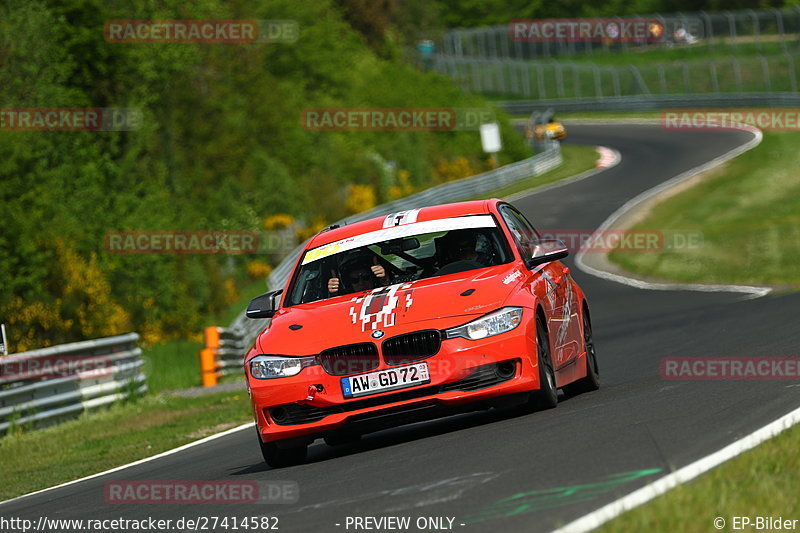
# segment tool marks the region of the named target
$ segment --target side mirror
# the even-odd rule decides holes
[[[568,256],[568,248],[561,240],[551,239],[543,239],[534,246],[530,257],[526,261],[528,267],[531,268],[538,265],[561,259]]]
[[[253,319],[264,318],[272,318],[278,309],[277,297],[283,292],[283,289],[278,290],[266,293],[255,298],[249,303],[246,313],[247,318]]]

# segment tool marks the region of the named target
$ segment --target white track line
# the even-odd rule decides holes
[[[176,448],[120,466],[101,472],[33,492],[3,501],[0,501],[0,505],[12,502],[37,494],[68,486],[74,484],[115,472],[162,458],[206,443],[234,433],[254,426],[254,422],[250,422],[222,432],[214,434],[196,441],[191,442]]]
[[[575,261],[577,268],[586,273],[607,280],[646,290],[685,290],[709,292],[731,292],[744,293],[750,295],[748,299],[762,297],[769,293],[772,289],[768,287],[745,286],[739,285],[660,283],[648,282],[597,269],[588,265],[584,261],[585,251],[579,251],[576,255]],[[757,146],[763,140],[763,135],[760,130],[753,128],[741,128],[753,134],[753,139],[725,153],[710,161],[678,175],[640,194],[627,202],[608,217],[596,231],[601,232],[609,228],[620,218],[630,210],[656,195],[689,179],[701,173],[711,169]]]
[[[672,473],[667,475],[652,483],[604,506],[554,531],[554,533],[583,533],[594,529],[624,513],[651,500],[733,458],[782,432],[800,421],[800,407],[741,439]],[[747,128],[754,136],[750,141],[704,164],[681,174],[635,197],[616,211],[599,227],[598,231],[607,229],[629,210],[665,190],[729,160],[758,145],[763,138],[762,131],[752,128]],[[685,290],[739,292],[751,294],[753,299],[770,293],[771,288],[728,285],[705,285],[695,284],[685,285],[674,283],[650,283],[594,269],[583,262],[583,252],[579,252],[576,257],[576,265],[585,272],[598,277],[643,289],[660,290]]]
[[[752,448],[800,422],[800,408],[793,411],[710,455],[702,458],[694,462],[592,512],[554,531],[553,533],[584,533],[596,528],[629,510],[641,505],[698,476]]]

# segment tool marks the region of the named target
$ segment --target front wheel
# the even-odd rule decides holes
[[[593,339],[592,330],[588,309],[584,308],[583,317],[583,322],[584,344],[586,355],[585,359],[586,363],[586,376],[566,386],[565,391],[571,395],[575,395],[596,390],[600,388],[600,381],[599,372]]]
[[[263,457],[267,465],[274,468],[279,468],[303,463],[306,459],[307,455],[307,445],[294,446],[290,447],[281,447],[274,442],[263,443],[257,429],[257,436]]]
[[[539,390],[532,392],[529,401],[529,406],[536,410],[542,410],[554,408],[558,402],[558,393],[556,385],[554,370],[550,356],[550,350],[548,338],[545,326],[541,320],[537,320],[537,354],[540,388]]]

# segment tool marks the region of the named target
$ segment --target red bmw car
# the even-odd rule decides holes
[[[272,318],[243,361],[259,439],[265,460],[272,467],[304,462],[308,445],[320,436],[331,445],[357,440],[365,433],[401,424],[471,410],[525,403],[539,409],[556,407],[558,387],[571,394],[599,388],[599,379],[586,296],[559,260],[568,254],[563,242],[543,239],[517,208],[495,198],[415,209],[340,227],[333,226],[312,238],[299,258],[285,288],[255,298],[246,310],[249,318]]]

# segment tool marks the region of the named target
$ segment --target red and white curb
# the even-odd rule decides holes
[[[612,155],[607,161],[606,166],[601,167],[596,163],[596,168],[588,170],[568,178],[546,185],[537,187],[508,196],[503,199],[509,202],[513,202],[521,198],[530,196],[580,181],[598,174],[617,165],[622,159],[620,153],[616,150],[606,147],[599,146],[595,148],[599,154],[602,149],[606,153]]]
[[[613,167],[619,163],[621,158],[619,152],[610,148],[602,146],[597,146],[596,149],[599,155],[599,159],[595,162],[595,166],[600,169],[605,169]]]

